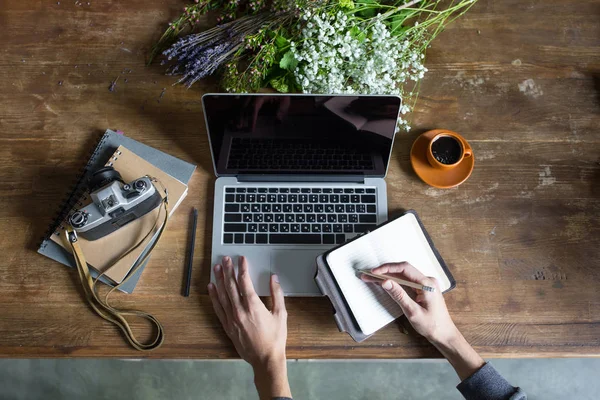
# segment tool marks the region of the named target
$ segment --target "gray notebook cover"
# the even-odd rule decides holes
[[[76,184],[68,195],[67,199],[61,208],[56,219],[50,226],[38,249],[38,253],[46,256],[60,263],[73,268],[75,267],[75,260],[71,254],[49,238],[68,214],[76,202],[86,190],[88,180],[92,173],[103,166],[118,147],[122,145],[165,172],[187,185],[194,171],[196,166],[134,140],[114,131],[107,130],[99,141],[90,158],[80,175]],[[130,279],[118,289],[124,292],[132,293],[148,261],[148,259]],[[106,277],[99,279],[106,284],[113,285]],[[97,277],[98,273],[92,269],[92,276]],[[141,255],[146,255],[146,249]]]

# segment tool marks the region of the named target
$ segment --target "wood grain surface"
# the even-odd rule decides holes
[[[237,357],[213,311],[205,289],[209,278],[214,177],[201,108],[200,95],[218,88],[205,81],[189,90],[173,84],[160,65],[144,66],[151,46],[185,3],[178,0],[82,1],[3,0],[0,9],[0,255],[0,357],[92,357],[219,358]],[[428,51],[426,75],[410,133],[398,136],[387,178],[390,216],[415,208],[457,280],[457,288],[446,296],[449,309],[466,338],[486,357],[600,356],[600,23],[600,4],[594,0],[480,0],[466,16],[448,27]],[[153,312],[162,322],[167,333],[163,347],[147,355],[130,349],[116,328],[96,316],[85,304],[74,271],[36,254],[35,248],[92,145],[106,128],[120,129],[133,138],[198,165],[185,199],[146,269],[134,294],[115,296],[115,302]],[[440,356],[424,339],[402,333],[402,319],[359,345],[337,330],[326,298],[289,298],[289,358],[403,358]],[[411,170],[408,149],[418,134],[438,126],[460,132],[471,143],[477,161],[472,177],[457,189],[443,190],[427,187]],[[200,209],[191,297],[181,297],[191,207]],[[115,91],[107,90],[118,76]]]

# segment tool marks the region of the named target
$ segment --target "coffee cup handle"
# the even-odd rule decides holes
[[[464,152],[464,156],[465,158],[473,156],[472,155],[472,149],[469,147],[467,147]]]

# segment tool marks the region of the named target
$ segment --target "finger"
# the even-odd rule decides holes
[[[382,283],[384,279],[378,278],[363,274],[360,274],[360,279],[365,282],[377,282]]]
[[[220,303],[216,287],[213,283],[209,283],[208,288],[209,296],[211,300],[214,310],[219,320],[223,327],[227,326],[228,322],[226,314],[223,308]]]
[[[279,282],[278,276],[274,274],[271,277],[270,282],[270,286],[273,304],[273,313],[276,314],[286,316],[287,312],[285,306],[284,295],[283,291]]]
[[[415,314],[419,310],[419,306],[407,293],[399,284],[390,280],[386,280],[381,285],[384,290],[399,304],[403,311],[405,315],[409,318]]]
[[[399,263],[390,263],[384,264],[379,267],[373,269],[371,272],[377,274],[389,274],[409,281],[418,283],[422,284],[427,277],[408,262],[401,262]]]
[[[255,290],[251,279],[249,274],[248,263],[246,258],[241,255],[238,259],[238,280],[237,278],[239,288],[244,301],[248,303],[257,299],[258,297]]]
[[[232,310],[231,303],[228,296],[225,288],[223,267],[218,264],[214,266],[214,271],[216,278],[216,284],[215,288],[217,293],[218,300],[226,315],[228,321],[230,321],[232,317]]]
[[[224,285],[232,307],[233,315],[235,315],[235,312],[241,308],[241,305],[239,289],[235,275],[234,267],[233,262],[231,258],[226,256],[227,257],[223,257],[223,265]]]

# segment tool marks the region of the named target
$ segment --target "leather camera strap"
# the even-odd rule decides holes
[[[162,201],[165,212],[164,220],[156,239],[148,250],[145,256],[136,262],[131,270],[123,281],[109,290],[102,299],[97,291],[96,285],[98,281],[110,267],[94,279],[91,275],[90,271],[76,234],[71,226],[67,225],[65,232],[67,241],[70,243],[76,263],[78,274],[84,290],[86,300],[95,312],[101,317],[119,327],[132,347],[141,351],[151,351],[161,346],[164,340],[164,329],[158,319],[151,314],[140,310],[130,309],[119,309],[110,305],[108,299],[111,293],[116,290],[135,274],[148,258],[164,232],[169,215],[168,210],[168,194]],[[155,333],[148,343],[142,343],[135,336],[125,316],[135,316],[148,320],[155,329]],[[139,243],[115,261],[114,265],[125,256],[140,246],[154,231],[159,222],[160,212],[152,229]]]

